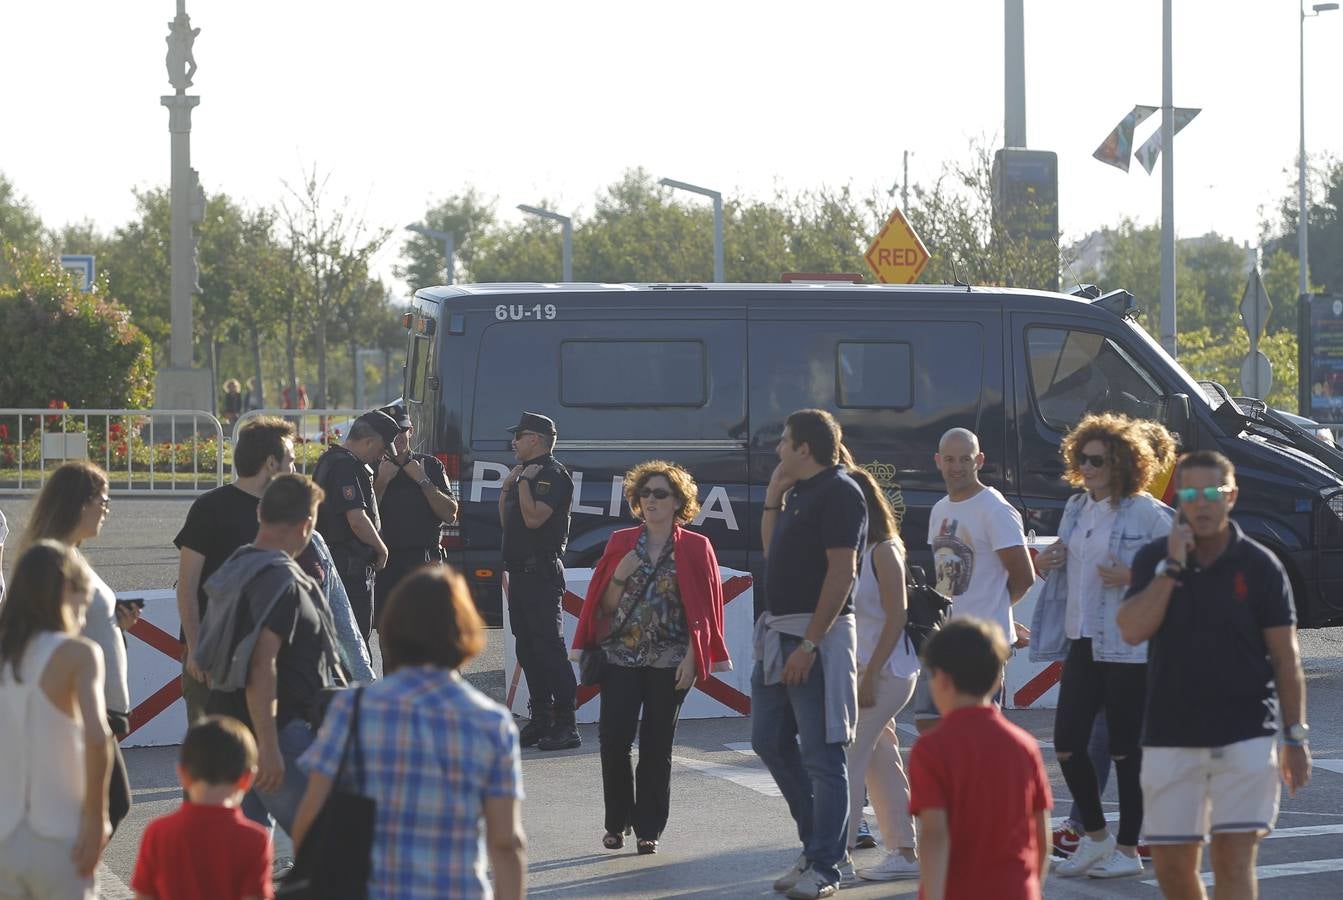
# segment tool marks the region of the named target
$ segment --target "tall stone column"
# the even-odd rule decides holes
[[[169,367],[159,371],[156,381],[156,407],[164,409],[199,409],[214,411],[215,392],[209,370],[194,368],[193,295],[199,292],[194,225],[204,218],[204,193],[190,161],[191,112],[200,102],[200,97],[185,94],[197,69],[191,46],[201,30],[191,28],[184,0],[177,0],[177,16],[169,23],[166,62],[169,80],[176,93],[161,97],[161,102],[169,111],[169,129],[171,137],[170,224],[170,302],[171,324]]]

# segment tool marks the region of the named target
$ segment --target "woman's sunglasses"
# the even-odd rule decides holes
[[[1096,455],[1081,453],[1076,454],[1076,461],[1078,466],[1089,465],[1093,468],[1103,468],[1106,464],[1106,459],[1104,455]]]
[[[1230,486],[1222,485],[1220,486],[1206,487],[1201,489],[1197,488],[1184,488],[1176,490],[1175,495],[1179,503],[1191,503],[1200,497],[1209,502],[1217,502],[1221,500],[1223,495],[1231,493],[1234,489]]]
[[[667,499],[671,496],[671,492],[662,488],[649,488],[645,487],[638,492],[638,497],[645,499],[652,497],[658,500],[663,500]]]

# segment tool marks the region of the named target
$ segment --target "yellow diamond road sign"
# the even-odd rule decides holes
[[[914,283],[930,259],[929,253],[900,210],[896,208],[865,254],[866,262],[881,283]]]

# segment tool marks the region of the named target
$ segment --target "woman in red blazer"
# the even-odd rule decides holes
[[[731,668],[723,634],[723,595],[715,553],[708,538],[682,528],[699,513],[698,488],[689,473],[673,463],[655,460],[638,464],[624,478],[624,496],[641,525],[613,533],[593,574],[574,638],[575,655],[583,649],[600,648],[608,658],[607,674],[602,683],[599,733],[605,807],[604,848],[623,848],[625,835],[632,829],[641,855],[655,853],[669,813],[671,753],[679,709],[694,681]],[[638,730],[640,746],[638,772],[631,772],[631,748]]]

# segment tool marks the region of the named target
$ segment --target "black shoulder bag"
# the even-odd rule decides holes
[[[905,638],[916,655],[920,654],[927,639],[945,623],[949,615],[952,601],[928,583],[921,567],[908,565],[906,590],[907,608],[907,621],[905,627]]]
[[[294,900],[366,900],[372,867],[371,855],[376,817],[376,801],[361,794],[343,789],[341,780],[353,746],[355,787],[362,791],[364,783],[363,754],[359,739],[360,705],[363,689],[357,687],[354,692],[350,727],[331,792],[311,826],[289,875],[277,886],[276,897]]]

